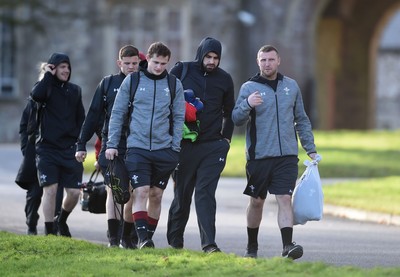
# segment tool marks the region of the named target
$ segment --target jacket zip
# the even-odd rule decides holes
[[[206,101],[206,96],[207,82],[207,78],[206,78],[208,75],[207,71],[206,73],[205,71],[203,75],[204,79],[204,86],[203,95],[203,99],[200,99],[204,101],[204,104]],[[205,104],[204,106],[203,111],[205,110],[206,106]]]
[[[280,153],[281,157],[282,155],[282,151],[280,131],[279,124],[279,117],[278,100],[277,93],[276,91],[274,92],[275,96],[276,111],[277,117],[277,124],[278,138]]]
[[[156,80],[154,80],[154,86],[153,99],[153,103],[151,119],[150,124],[150,139],[149,137],[150,141],[149,143],[150,149],[148,150],[152,151],[152,129],[154,114],[155,106],[156,90]]]

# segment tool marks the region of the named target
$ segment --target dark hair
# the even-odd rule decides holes
[[[139,56],[139,50],[135,47],[131,45],[124,45],[119,51],[119,59],[122,59],[124,57],[128,57]]]
[[[262,52],[265,53],[269,52],[274,51],[279,55],[279,52],[278,51],[274,46],[270,45],[265,45],[263,46],[259,49],[258,53]]]
[[[148,50],[148,53],[147,53],[151,58],[154,54],[157,56],[161,56],[170,58],[171,56],[171,52],[169,48],[164,44],[161,42],[156,42],[152,44],[151,44]]]

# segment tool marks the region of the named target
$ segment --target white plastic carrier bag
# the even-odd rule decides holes
[[[292,202],[294,216],[293,225],[304,224],[308,221],[317,221],[322,219],[323,213],[323,202],[324,198],[321,181],[318,169],[318,162],[322,159],[319,154],[316,159],[311,161],[309,160],[304,161],[304,165],[306,165],[306,169],[302,175],[299,179],[296,185],[293,193]]]

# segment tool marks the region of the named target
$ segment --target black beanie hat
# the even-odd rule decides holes
[[[47,63],[49,64],[53,64],[56,68],[59,64],[63,63],[67,63],[69,65],[70,75],[68,81],[70,80],[72,71],[69,56],[63,53],[54,52],[49,58]]]
[[[68,63],[71,68],[70,61],[69,57],[66,54],[62,53],[53,53],[48,60],[48,62],[46,63],[53,64],[55,66],[57,66],[62,63]]]

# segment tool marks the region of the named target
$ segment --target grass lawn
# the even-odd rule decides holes
[[[0,231],[0,242],[1,276],[84,276],[202,276],[228,276],[232,277],[255,276],[289,276],[344,277],[349,276],[353,277],[392,276],[400,276],[400,268],[382,268],[362,269],[354,267],[337,267],[318,262],[313,263],[309,262],[293,261],[288,259],[277,257],[269,259],[252,259],[240,257],[231,254],[219,253],[208,255],[198,251],[167,249],[127,250],[116,248],[108,248],[104,246],[69,238],[53,236],[34,236],[18,235]]]
[[[324,202],[335,205],[376,212],[386,213],[388,214],[400,216],[400,176],[392,176],[390,177],[374,178],[351,182],[345,182],[323,187],[324,197]]]

